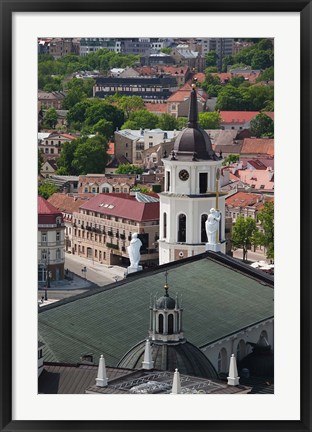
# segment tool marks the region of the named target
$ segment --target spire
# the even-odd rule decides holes
[[[181,392],[181,388],[180,373],[179,373],[177,368],[176,368],[174,373],[172,389],[171,394],[180,394]]]
[[[227,377],[228,383],[228,385],[235,386],[239,385],[239,378],[238,374],[237,369],[236,359],[234,354],[233,353],[230,359],[229,376]]]
[[[168,271],[166,271],[165,274],[165,281],[166,279],[164,287],[165,289],[165,297],[169,297],[168,291],[169,287],[168,282]]]
[[[189,114],[187,127],[190,128],[198,128],[198,109],[197,102],[196,85],[192,83],[192,88],[190,100]]]
[[[96,380],[96,386],[101,387],[106,387],[108,384],[108,379],[106,373],[105,359],[104,358],[102,354],[99,361],[98,372],[98,374]]]
[[[148,369],[153,369],[154,365],[154,361],[152,360],[151,347],[149,339],[146,339],[145,350],[144,355],[144,359],[142,363],[142,368],[145,369],[150,370]]]

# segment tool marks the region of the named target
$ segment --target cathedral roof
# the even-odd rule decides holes
[[[177,367],[180,373],[205,378],[217,379],[218,375],[212,364],[201,350],[191,343],[185,340],[183,342],[173,343],[164,343],[151,341],[152,355],[154,363],[154,368],[160,370],[174,371]],[[119,362],[117,367],[135,369],[142,369],[142,362],[144,358],[145,340],[143,340],[129,350]]]
[[[188,156],[193,157],[194,153],[198,159],[211,160],[219,160],[212,148],[211,140],[206,132],[198,126],[198,115],[197,96],[195,88],[194,86],[191,91],[191,97],[187,127],[180,132],[175,141],[174,148],[174,152],[177,154],[178,158]]]
[[[273,300],[273,278],[230,257],[209,252],[165,265],[149,271],[142,271],[112,285],[90,290],[79,295],[53,303],[39,310],[39,339],[46,342],[44,349],[46,361],[78,362],[83,352],[92,352],[96,358],[104,354],[107,366],[115,366],[125,353],[139,341],[144,339],[149,325],[149,313],[147,309],[150,299],[163,283],[166,270],[172,269],[170,276],[170,285],[177,288],[184,301],[185,310],[183,318],[183,327],[187,330],[185,334],[188,340],[199,347],[203,347],[251,325],[268,319],[274,315]]]

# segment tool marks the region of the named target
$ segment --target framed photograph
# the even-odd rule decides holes
[[[1,0],[1,183],[1,288],[0,292],[1,326],[0,424],[3,431],[28,430],[86,430],[165,430],[250,431],[283,430],[312,431],[310,408],[311,404],[311,293],[311,252],[310,207],[311,185],[310,167],[311,163],[311,1],[233,1],[225,0],[189,3],[167,2],[76,1],[36,2]],[[38,277],[48,278],[47,267],[42,267],[42,276],[38,275],[37,249],[38,223],[37,203],[38,187],[38,77],[38,39],[67,38],[131,38],[214,38],[270,39],[274,47],[274,93],[275,215],[274,334],[274,393],[270,394],[153,394],[144,395],[112,394],[45,394],[38,392]],[[64,342],[68,336],[51,320],[46,326]],[[186,186],[190,176],[186,166],[178,173],[181,184]],[[177,251],[177,259],[184,259],[183,251]],[[46,349],[53,351],[47,336]],[[85,266],[81,280],[88,277]]]

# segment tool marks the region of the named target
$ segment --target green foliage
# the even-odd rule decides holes
[[[74,155],[78,144],[78,140],[73,140],[69,142],[66,142],[62,145],[60,157],[57,160],[57,174],[62,175],[76,175],[80,174],[73,166]]]
[[[144,171],[144,169],[135,165],[129,164],[120,164],[116,170],[116,173],[121,174],[142,174]]]
[[[139,96],[120,96],[115,98],[116,102],[118,108],[124,111],[126,118],[128,118],[131,113],[139,110],[144,109],[144,103],[143,99]]]
[[[177,121],[178,123],[178,127],[176,128],[180,130],[187,126],[188,120],[188,118],[184,117],[178,117]]]
[[[236,154],[230,154],[223,160],[222,164],[223,166],[232,165],[230,164],[235,163],[239,161],[240,156]]]
[[[238,216],[236,220],[234,227],[233,225],[232,238],[233,246],[236,248],[243,248],[243,261],[247,261],[247,256],[248,248],[253,244],[255,244],[255,239],[254,235],[257,230],[255,221],[252,217],[248,217]]]
[[[113,123],[110,121],[105,120],[107,119],[101,119],[100,121],[93,126],[91,133],[98,133],[107,138],[108,139],[110,139],[112,136],[114,132]]]
[[[42,127],[45,128],[50,128],[54,129],[57,123],[58,117],[57,113],[55,109],[56,108],[49,108],[45,113],[43,119]]]
[[[205,55],[206,67],[217,67],[217,63],[218,57],[217,53],[215,51],[211,51]]]
[[[66,83],[67,91],[66,95],[63,100],[62,105],[64,109],[70,109],[87,97],[91,97],[93,93],[93,87],[95,82],[92,78],[82,79],[74,78]]]
[[[220,128],[220,120],[221,122],[220,114],[217,112],[200,112],[199,115],[199,124],[201,128],[206,129],[216,129]]]
[[[102,49],[84,56],[81,56],[70,54],[59,59],[54,59],[53,56],[47,55],[38,55],[38,88],[43,89],[48,84],[53,82],[52,76],[56,77],[60,77],[61,81],[66,77],[78,71],[89,71],[98,70],[105,72],[114,67],[119,67],[124,68],[128,66],[132,66],[139,61],[139,55],[129,55],[112,52]],[[59,88],[54,88],[54,90],[62,90],[62,83]]]
[[[84,175],[90,173],[104,173],[106,165],[108,161],[109,157],[107,154],[107,139],[100,135],[90,138],[84,138],[77,140],[77,146],[74,153],[74,158],[72,162],[72,166],[75,171],[81,175]]]
[[[145,109],[143,109],[131,113],[128,121],[124,123],[121,129],[141,129],[139,128],[148,129],[154,129],[157,127],[158,123],[158,116],[155,114],[151,113]]]
[[[165,48],[161,48],[160,51],[162,53],[169,54],[169,56],[172,52],[172,48],[168,47],[163,47]]]
[[[259,86],[255,85],[247,87],[241,86],[237,88],[232,86],[233,85],[228,84],[221,89],[218,95],[216,107],[216,110],[237,111],[260,111],[264,109],[270,101],[273,101],[274,97],[274,91],[273,87],[269,86]]]
[[[158,125],[159,128],[163,130],[170,130],[179,129],[179,124],[177,119],[173,116],[169,114],[165,113],[159,116]]]
[[[266,81],[273,81],[274,79],[274,67],[272,66],[266,69],[260,74],[256,80],[257,82]]]
[[[250,121],[250,130],[253,137],[260,138],[265,137],[269,138],[273,138],[274,136],[274,123],[272,119],[264,113],[259,113],[255,118]]]
[[[58,191],[58,188],[54,184],[46,182],[45,182],[38,186],[38,194],[44,198],[47,199],[56,192]]]
[[[261,225],[263,231],[260,232],[261,236],[261,244],[266,247],[266,254],[268,259],[274,259],[274,202],[266,202],[262,211],[258,213],[258,220],[260,221]]]
[[[67,120],[69,127],[75,130],[84,130],[84,133],[94,133],[99,132],[106,136],[111,136],[116,128],[120,128],[124,121],[124,112],[103,100],[96,98],[92,99],[85,99],[73,106],[67,113]],[[111,132],[107,123],[105,125],[105,134],[103,128],[105,123],[98,123],[103,120],[112,124],[113,131]]]

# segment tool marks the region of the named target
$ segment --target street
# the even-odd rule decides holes
[[[118,281],[119,280],[123,279],[127,268],[116,266],[110,266],[96,262],[79,256],[66,253],[65,256],[65,268],[83,278],[99,286],[104,286],[116,281],[116,277]],[[85,269],[87,271],[81,271]]]

